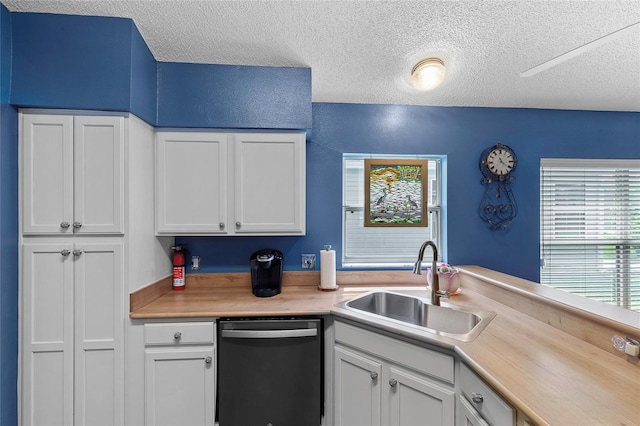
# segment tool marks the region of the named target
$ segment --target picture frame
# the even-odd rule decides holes
[[[364,190],[365,198],[365,204],[364,227],[428,227],[427,214],[427,204],[428,160],[424,159],[379,159],[369,158],[364,160],[365,186]]]

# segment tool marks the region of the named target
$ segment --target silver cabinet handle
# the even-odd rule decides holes
[[[232,338],[245,338],[249,339],[264,338],[268,339],[271,338],[286,338],[309,337],[317,336],[317,328],[310,328],[306,329],[272,330],[221,330],[221,337]]]
[[[209,356],[205,358],[205,363],[209,365],[212,363],[212,357]]]
[[[482,394],[478,393],[472,393],[471,396],[472,403],[479,404],[483,402],[483,398]]]
[[[389,385],[393,388],[395,388],[397,385],[397,380],[393,378],[389,380]]]
[[[60,223],[60,227],[63,229],[68,229],[70,227],[70,223],[65,221]]]
[[[225,227],[225,223],[224,222],[220,222],[219,224],[219,228],[222,229],[226,228]]]
[[[179,331],[174,333],[174,338],[175,340],[179,340],[181,337],[181,332]]]
[[[62,256],[66,257],[67,256],[71,253],[69,250],[65,249],[60,252]]]
[[[371,371],[370,374],[370,376],[372,380],[376,380],[378,377],[378,372],[374,371]]]
[[[236,228],[240,228],[241,226],[241,221],[240,223],[239,221],[235,223]]]
[[[74,257],[78,257],[82,254],[82,250],[75,249],[74,251],[73,249],[73,253],[72,251]]]
[[[82,227],[82,223],[78,222],[74,222],[73,225],[74,229],[78,229]]]

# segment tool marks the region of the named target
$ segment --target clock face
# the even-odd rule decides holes
[[[515,160],[513,155],[511,151],[503,147],[499,147],[492,150],[488,155],[486,159],[486,165],[490,172],[498,176],[504,176],[511,172],[514,168],[515,164]]]

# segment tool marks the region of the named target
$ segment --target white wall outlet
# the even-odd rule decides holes
[[[198,256],[192,256],[191,259],[191,269],[194,270],[199,270],[200,268],[200,257]]]
[[[315,269],[316,267],[316,255],[314,254],[302,254],[302,269]]]

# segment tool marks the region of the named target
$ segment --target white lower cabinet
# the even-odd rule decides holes
[[[516,425],[516,414],[514,409],[508,404],[465,364],[460,362],[460,378],[459,376],[461,394],[458,403],[458,419],[457,426],[464,426],[468,425],[479,426],[493,425],[497,426],[502,425]]]
[[[184,323],[145,323],[145,424],[156,426],[165,425],[169,426],[182,425],[186,426],[215,425],[215,367],[214,322],[186,322]]]
[[[398,340],[348,324],[336,321],[335,328],[334,366],[335,370],[334,380],[335,426],[374,425],[413,426],[411,425],[454,425],[455,392],[453,386],[453,375],[454,361],[453,356]]]
[[[489,425],[467,399],[463,396],[459,396],[458,403],[458,408],[457,412],[458,418],[457,425],[460,426],[489,426]]]
[[[27,243],[23,244],[22,311],[22,348],[21,425],[116,425],[124,423],[123,397],[124,363],[123,346],[123,243],[106,243],[101,241]]]
[[[344,347],[334,346],[334,357],[335,379],[334,385],[335,405],[335,425],[351,425],[355,426],[362,425],[381,425],[381,416],[382,388],[380,384],[382,373],[382,365],[379,360],[375,360],[365,355]]]

